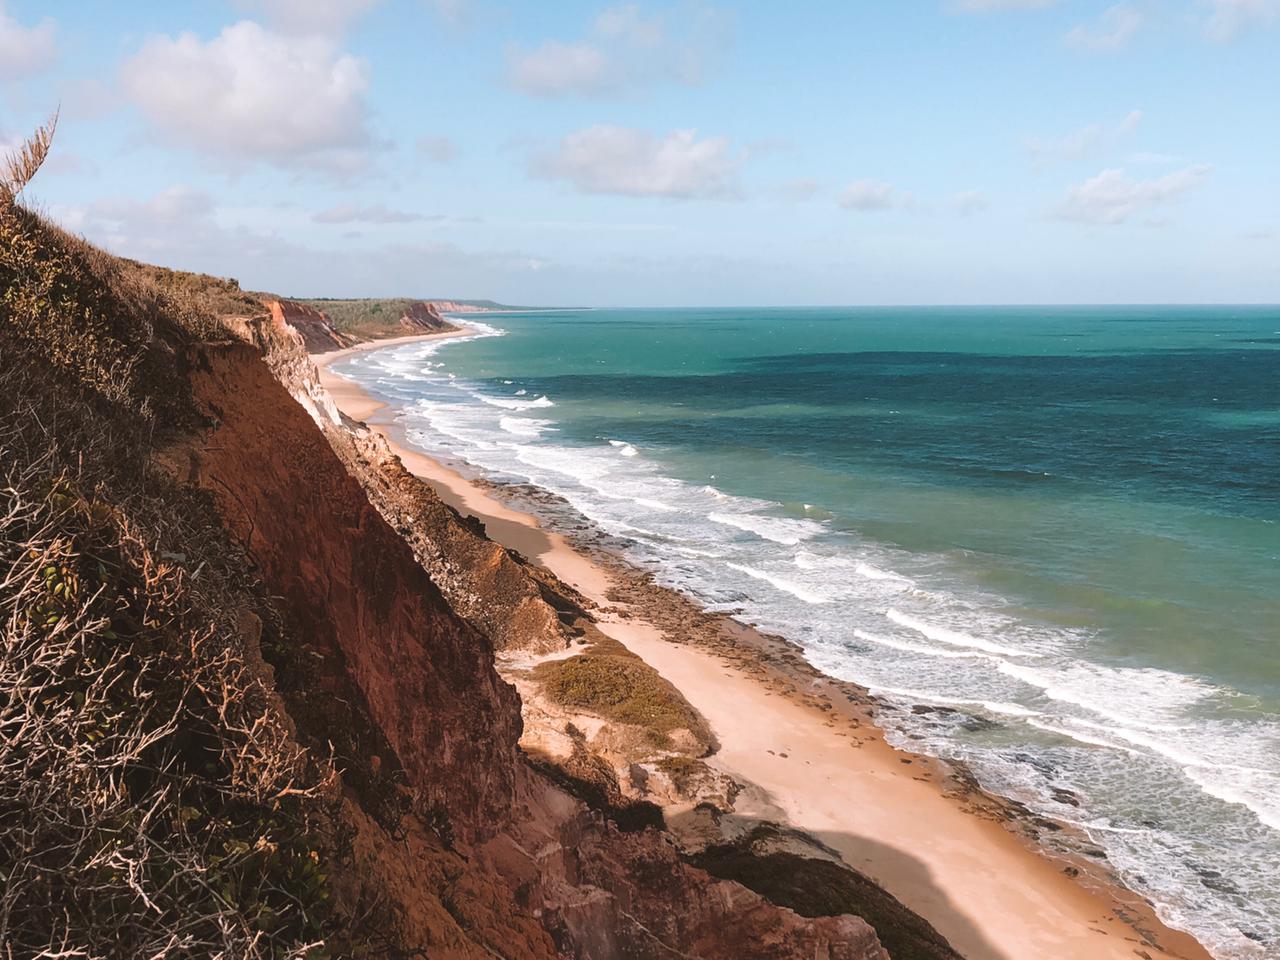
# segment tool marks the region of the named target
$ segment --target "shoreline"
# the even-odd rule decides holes
[[[1095,872],[1040,849],[1008,827],[1010,805],[981,793],[940,760],[896,750],[874,723],[872,700],[849,693],[857,688],[823,676],[804,662],[798,648],[729,620],[736,628],[720,649],[695,642],[673,642],[659,615],[633,601],[637,596],[669,608],[692,602],[650,582],[615,556],[607,562],[563,535],[546,530],[533,515],[501,502],[486,489],[407,444],[391,408],[328,367],[356,353],[422,340],[452,338],[474,333],[460,320],[460,330],[375,341],[312,357],[324,386],[342,413],[381,433],[407,469],[433,486],[445,504],[482,520],[491,539],[546,567],[598,605],[599,629],[628,647],[673,684],[709,722],[720,746],[707,762],[748,785],[736,807],[736,815],[779,820],[822,841],[933,925],[969,960],[1156,958],[1210,959],[1208,952],[1188,934],[1166,928],[1143,898]],[[677,623],[688,611],[669,615]]]

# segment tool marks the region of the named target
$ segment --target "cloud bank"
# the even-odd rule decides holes
[[[599,125],[567,135],[553,151],[533,158],[529,171],[538,177],[566,180],[583,193],[682,199],[702,198],[723,199],[741,196],[737,178],[743,161],[724,138],[698,138],[695,130],[677,130],[659,138],[645,131],[617,126]]]
[[[283,166],[313,166],[347,173],[365,166],[373,143],[364,95],[369,83],[365,62],[337,50],[331,42],[319,37],[289,37],[266,30],[252,21],[242,21],[225,29],[208,42],[188,32],[175,38],[153,35],[121,69],[121,86],[162,140],[242,165],[261,159]]]
[[[47,17],[33,26],[24,26],[7,13],[4,2],[0,0],[0,81],[14,81],[30,76],[52,65],[56,55],[55,22]]]
[[[1058,219],[1094,224],[1111,225],[1120,224],[1139,214],[1150,213],[1153,209],[1176,200],[1205,181],[1212,169],[1205,165],[1194,165],[1158,178],[1134,179],[1120,169],[1107,169],[1070,190],[1056,212]]]
[[[638,4],[625,3],[607,8],[593,22],[583,38],[572,41],[550,39],[530,49],[511,47],[507,59],[507,82],[512,88],[531,97],[616,96],[647,84],[662,83],[695,84],[701,81],[712,61],[727,42],[727,20],[710,6],[689,4],[676,16],[646,15]]]

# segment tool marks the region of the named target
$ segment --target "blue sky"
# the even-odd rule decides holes
[[[0,145],[20,139],[60,102],[63,111],[54,155],[25,198],[68,227],[126,256],[238,278],[245,287],[292,295],[485,297],[525,304],[621,305],[1146,302],[1280,302],[1280,0],[812,0],[798,3],[661,0],[633,3],[512,0],[141,0],[125,4],[0,0]]]

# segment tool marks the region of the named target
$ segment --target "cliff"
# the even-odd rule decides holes
[[[521,698],[495,667],[495,650],[554,651],[577,636],[587,612],[441,506],[338,415],[317,384],[305,350],[337,333],[311,310],[280,303],[263,310],[231,283],[123,263],[51,227],[9,200],[0,202],[0,457],[4,472],[0,592],[6,635],[0,679],[0,714],[15,721],[0,749],[0,858],[5,942],[20,956],[53,950],[87,956],[322,956],[385,954],[439,957],[886,958],[869,924],[851,915],[804,917],[691,864],[666,832],[587,804],[575,783],[531,764],[521,749]]]
[[[413,302],[406,306],[400,320],[401,326],[408,332],[444,332],[458,328],[442,316],[442,311],[450,309],[449,305],[431,302]]]
[[[452,331],[457,328],[442,315],[442,305],[433,302],[404,299],[362,299],[344,300],[318,299],[301,301],[278,300],[292,325],[295,315],[302,320],[302,326],[296,328],[303,337],[308,352],[319,353],[337,348],[329,342],[328,334],[318,337],[311,333],[317,319],[347,346],[359,342],[398,336]],[[264,302],[271,304],[275,299],[264,295]]]
[[[489,312],[495,310],[511,309],[490,301],[475,302],[471,301],[439,300],[429,301],[430,305],[442,313],[470,313]]]
[[[276,324],[289,326],[301,336],[308,352],[321,353],[349,347],[358,341],[353,336],[338,332],[324,313],[303,303],[287,300],[269,300],[268,305],[272,319]]]

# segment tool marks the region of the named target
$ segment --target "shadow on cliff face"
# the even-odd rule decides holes
[[[894,960],[1016,960],[992,945],[935,883],[927,865],[900,849],[862,836],[832,832],[805,834],[765,820],[734,817],[735,840],[710,846],[688,859],[715,877],[735,880],[779,906],[788,907],[805,918],[849,914],[866,919]],[[889,865],[899,889],[911,889],[916,909],[925,908],[933,924],[906,906],[877,882],[850,865],[841,856],[855,850],[863,860]]]

